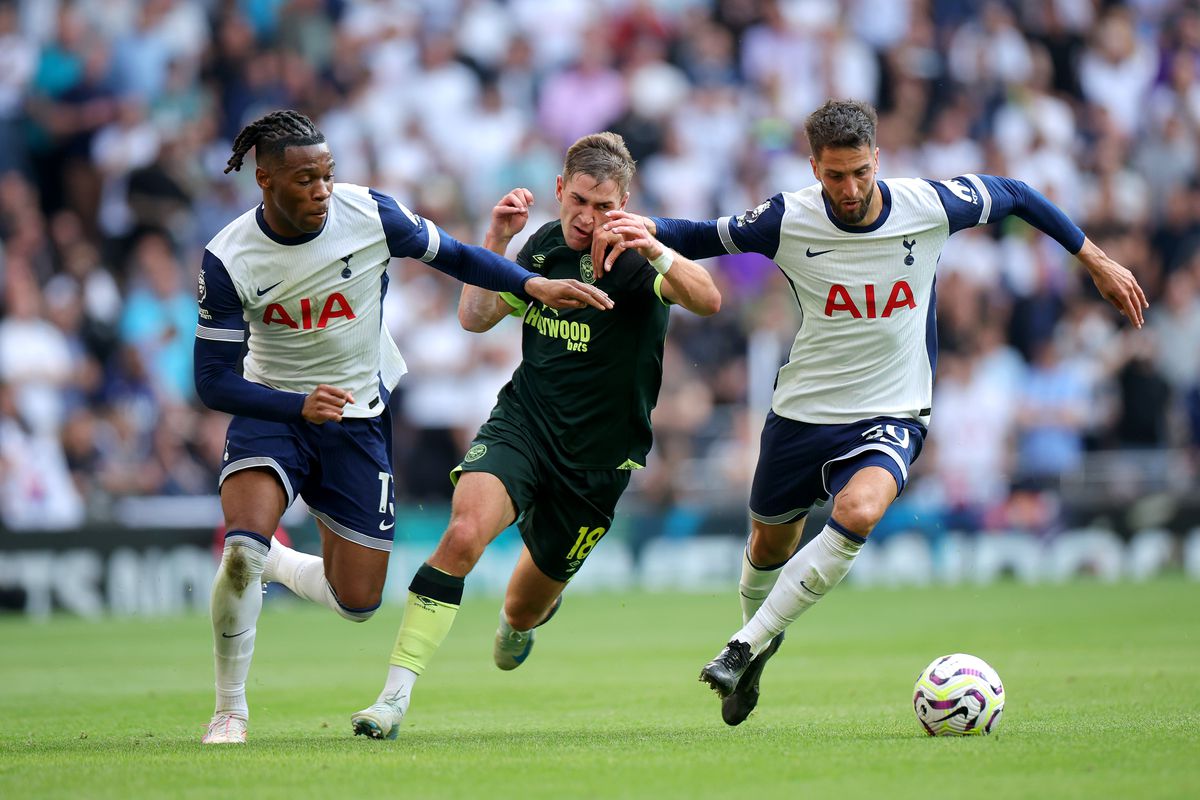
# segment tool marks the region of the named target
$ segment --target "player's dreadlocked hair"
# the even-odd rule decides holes
[[[245,154],[253,147],[257,147],[256,156],[260,162],[263,156],[281,155],[288,146],[305,146],[324,143],[326,138],[307,116],[291,110],[281,110],[269,113],[250,123],[243,128],[235,140],[232,153],[224,172],[240,171]]]
[[[564,180],[575,174],[588,175],[600,183],[610,179],[614,181],[622,193],[626,192],[635,172],[636,164],[623,139],[618,133],[602,132],[585,136],[576,141],[567,151],[563,171]]]
[[[877,118],[876,110],[866,102],[847,100],[829,100],[806,119],[805,130],[810,146],[811,155],[818,159],[824,148],[858,148],[865,145],[873,150],[875,145]]]

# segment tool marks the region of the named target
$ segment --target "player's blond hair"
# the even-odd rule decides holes
[[[581,137],[567,151],[563,167],[563,178],[567,179],[576,174],[588,175],[600,183],[611,179],[616,183],[622,194],[627,192],[636,169],[636,163],[629,151],[623,138],[618,134],[606,131]]]

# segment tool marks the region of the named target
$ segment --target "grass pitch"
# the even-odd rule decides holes
[[[449,639],[420,683],[399,740],[382,742],[349,735],[349,714],[375,699],[401,609],[390,605],[366,625],[351,625],[318,608],[270,602],[261,621],[250,688],[250,742],[246,747],[200,748],[199,739],[213,703],[208,619],[0,621],[0,798],[252,797],[509,798],[921,798],[943,795],[1004,798],[1200,797],[1200,584],[1169,579],[1147,584],[971,587],[890,590],[844,587],[797,623],[765,674],[761,708],[737,729],[721,723],[717,698],[695,678],[738,624],[734,591],[701,595],[568,595],[562,614],[543,630],[531,660],[511,674],[495,670],[489,656],[498,600],[469,596]],[[999,733],[988,738],[928,739],[914,718],[910,693],[918,673],[933,657],[956,650],[979,655],[999,670],[1009,699]]]

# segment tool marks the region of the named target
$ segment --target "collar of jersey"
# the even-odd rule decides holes
[[[262,204],[257,207],[255,217],[261,231],[269,238],[276,243],[291,246],[303,244],[312,240],[319,236],[328,222],[328,215],[319,230],[293,237],[282,236],[272,230],[266,222],[264,214],[264,208]]]
[[[880,191],[882,200],[882,207],[879,215],[874,222],[867,226],[854,226],[843,223],[836,217],[831,207],[829,200],[824,191],[820,192],[829,221],[842,231],[853,233],[866,233],[874,231],[881,227],[889,217],[892,205],[890,191],[886,184],[883,180],[878,180],[877,185]]]

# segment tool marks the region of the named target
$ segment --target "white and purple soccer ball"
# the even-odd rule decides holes
[[[913,705],[918,720],[930,736],[959,735],[988,735],[999,727],[1005,703],[1004,689],[998,674],[983,660],[974,656],[959,653],[938,657],[921,673],[914,687]]]

